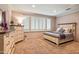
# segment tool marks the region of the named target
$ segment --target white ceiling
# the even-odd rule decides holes
[[[14,10],[23,11],[35,13],[46,15],[53,16],[60,16],[72,13],[77,12],[79,11],[79,5],[77,4],[35,4],[35,8],[32,7],[32,4],[11,4],[10,7],[11,8]],[[65,10],[68,8],[72,8],[69,10]],[[55,11],[56,11],[56,12],[55,13]]]

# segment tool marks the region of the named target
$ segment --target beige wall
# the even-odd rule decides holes
[[[52,31],[55,31],[56,29],[56,17],[52,17],[52,25],[51,23],[52,27]]]
[[[77,12],[72,14],[71,14],[59,17],[56,18],[56,24],[63,23],[69,23],[76,22],[77,23],[76,28],[76,40],[79,41],[79,12]]]
[[[1,4],[0,7],[0,11],[5,11],[6,13],[6,19],[8,27],[9,29],[10,27],[9,26],[11,18],[11,10],[7,4]]]
[[[15,12],[15,11],[12,11],[12,19],[14,21],[14,24],[18,24],[18,22],[17,19],[14,16],[24,16],[29,14],[24,14],[20,12]],[[52,28],[51,28],[52,31],[54,31],[56,26],[56,17],[54,16],[52,17],[50,16],[50,17],[45,15],[37,15],[37,16],[40,16],[40,17],[48,17],[52,19],[52,24],[51,24],[52,25]],[[33,15],[33,14],[30,14],[30,15]],[[36,16],[36,15],[35,15]]]

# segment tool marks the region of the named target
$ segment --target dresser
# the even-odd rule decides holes
[[[20,41],[24,40],[24,35],[23,26],[21,25],[13,25],[12,24],[15,35],[15,43],[19,42]]]
[[[0,35],[0,54],[13,54],[13,53],[15,49],[15,45],[16,43],[21,41],[24,40],[24,35],[23,28],[22,27],[24,26],[16,25],[11,25],[12,27],[11,31],[4,33],[6,32],[1,32]]]
[[[14,48],[15,44],[14,39],[15,41],[14,36],[14,34],[13,33],[15,32],[11,31],[13,32],[2,33],[0,33],[0,53],[3,54],[3,53],[8,54],[13,53]]]
[[[3,37],[4,41],[4,53],[8,54],[13,53],[15,48],[14,49],[15,44],[14,40],[15,42],[15,34],[13,30],[12,32],[4,34],[4,39]]]

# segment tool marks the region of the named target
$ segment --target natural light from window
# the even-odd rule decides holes
[[[51,31],[51,18],[44,17],[34,16],[25,16],[27,17],[23,20],[24,30],[25,32],[36,31]]]

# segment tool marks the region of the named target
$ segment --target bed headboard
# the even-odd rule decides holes
[[[62,23],[57,25],[59,26],[57,27],[62,27],[64,30],[66,28],[71,29],[71,30],[73,34],[75,39],[76,39],[76,23]]]

